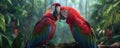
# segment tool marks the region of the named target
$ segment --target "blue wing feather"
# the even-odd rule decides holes
[[[80,44],[81,48],[97,48],[97,45],[95,43],[93,38],[91,37],[93,36],[89,36],[82,33],[80,28],[78,26],[74,26],[72,30],[73,36],[78,43]]]
[[[47,40],[50,33],[51,27],[50,25],[46,25],[45,27],[44,25],[44,28],[42,32],[36,35],[31,35],[33,36],[28,43],[27,47],[29,48],[37,46],[40,46],[43,41]]]

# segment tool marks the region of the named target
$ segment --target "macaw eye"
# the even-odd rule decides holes
[[[63,10],[62,12],[67,13],[67,10]]]

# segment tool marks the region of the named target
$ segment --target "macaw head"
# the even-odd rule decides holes
[[[61,8],[60,6],[60,18],[61,20],[65,20],[68,16],[68,9],[66,7],[62,6]]]
[[[57,19],[61,18],[60,17],[60,6],[62,6],[58,3],[55,3],[50,6],[50,11],[52,15],[53,13],[53,16]]]

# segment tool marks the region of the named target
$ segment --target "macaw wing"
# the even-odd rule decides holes
[[[74,26],[72,31],[73,35],[73,36],[78,43],[80,44],[82,48],[92,48],[96,47],[96,45],[94,41],[94,37],[93,39],[92,35],[87,35],[83,33],[82,33],[81,29],[77,26]]]
[[[46,44],[53,34],[55,29],[52,21],[48,18],[45,18],[43,19],[36,24],[34,28],[34,32],[32,34],[30,39],[29,46],[33,46],[31,47],[35,46],[39,46],[43,44]]]
[[[92,33],[90,34],[94,37],[92,38],[96,38],[95,32],[94,31],[91,25],[86,21],[85,20],[86,25],[91,29]]]
[[[72,29],[73,36],[77,42],[81,45],[81,48],[96,48],[95,38],[93,38],[92,31],[90,26],[89,23],[85,23],[87,22],[80,20],[79,20],[75,21],[75,22]]]

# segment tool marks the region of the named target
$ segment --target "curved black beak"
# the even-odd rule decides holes
[[[60,12],[60,18],[61,20],[65,20],[66,19]]]
[[[56,19],[58,15],[60,15],[60,19],[63,20],[67,19],[62,15],[62,14],[57,11],[57,6],[56,6],[54,11],[53,14],[53,15]]]
[[[59,13],[58,13],[56,8],[58,7],[55,7],[55,11],[53,12],[53,16],[58,16]]]

